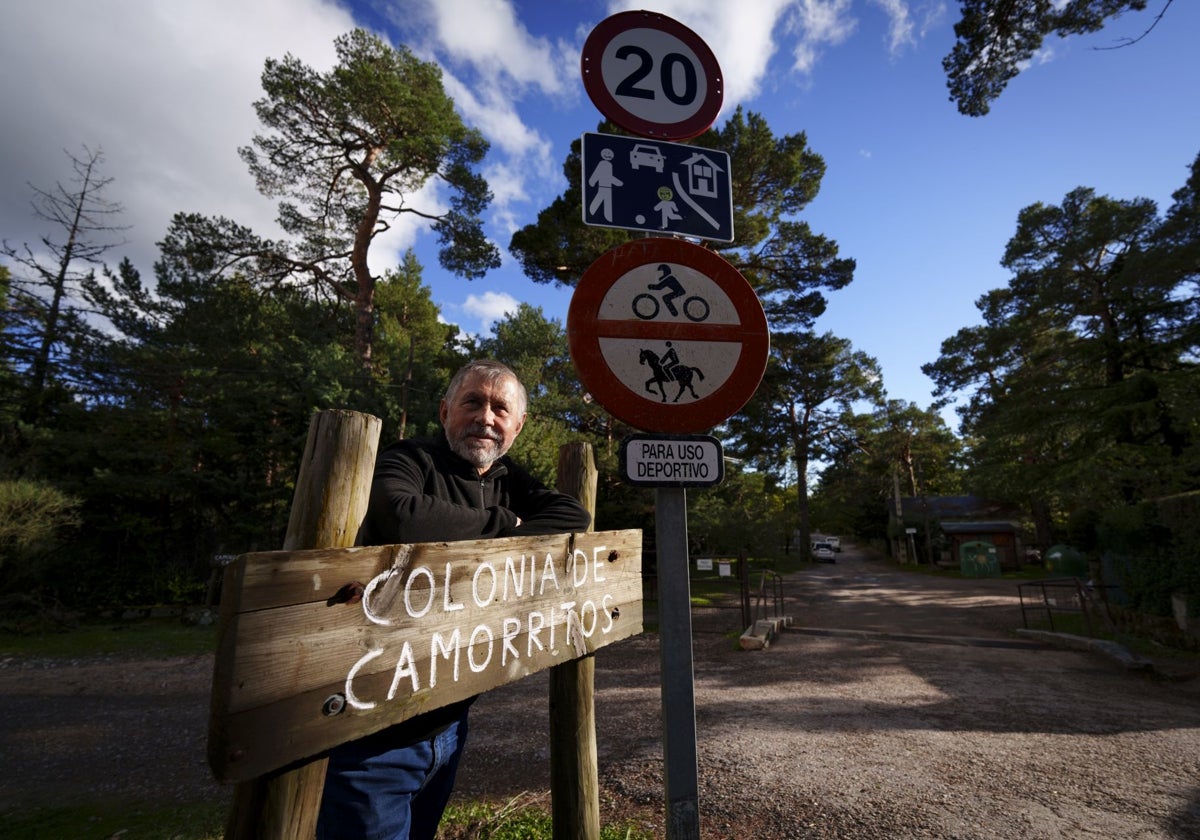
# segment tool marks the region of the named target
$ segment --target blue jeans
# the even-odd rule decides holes
[[[330,754],[317,830],[317,840],[433,840],[443,812],[452,791],[459,761],[467,738],[467,717],[465,713],[433,738],[402,746],[392,744],[388,729],[335,748]]]

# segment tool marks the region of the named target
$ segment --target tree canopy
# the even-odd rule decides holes
[[[808,329],[826,308],[822,290],[837,290],[851,282],[855,261],[840,256],[835,242],[812,231],[808,225],[797,218],[818,193],[825,170],[824,160],[809,147],[804,132],[776,138],[764,116],[738,108],[720,129],[710,129],[691,142],[698,147],[724,151],[730,155],[735,239],[730,243],[705,242],[744,275],[761,299],[772,329]],[[589,264],[603,253],[633,237],[625,231],[585,226],[581,218],[581,153],[579,140],[574,142],[563,167],[567,183],[566,191],[540,212],[536,222],[515,232],[509,248],[520,261],[527,275],[537,282],[574,286]],[[599,130],[606,133],[624,133],[610,123],[601,123]]]
[[[1083,187],[1069,192],[1060,205],[1033,204],[1020,212],[1016,233],[1007,246],[1002,264],[1014,272],[1007,288],[989,291],[977,303],[985,323],[963,329],[944,342],[939,360],[922,368],[936,383],[939,395],[963,391],[970,395],[961,410],[964,430],[973,441],[974,474],[996,494],[1059,510],[1133,502],[1193,488],[1200,479],[1200,366],[1200,300],[1195,287],[1200,270],[1194,236],[1198,219],[1195,188],[1200,161],[1197,157],[1189,179],[1164,218],[1148,199],[1116,200]]]
[[[1128,11],[1143,11],[1149,0],[970,0],[961,0],[962,16],[954,28],[957,40],[953,49],[943,60],[951,100],[955,102],[960,112],[969,116],[985,116],[1006,85],[1026,67],[1049,34],[1064,37],[1098,31],[1114,18]],[[1174,0],[1163,0],[1162,11],[1150,27],[1160,19]]]
[[[264,196],[279,198],[279,223],[295,242],[274,252],[278,273],[305,277],[355,307],[355,351],[364,369],[371,366],[375,278],[370,269],[368,257],[372,242],[402,216],[428,221],[439,238],[441,265],[472,279],[499,265],[498,249],[484,234],[480,215],[492,198],[487,183],[475,170],[489,148],[481,133],[465,126],[443,88],[439,66],[415,58],[406,46],[394,47],[358,28],[334,41],[339,61],[329,73],[318,73],[289,54],[281,60],[268,59],[261,79],[265,95],[254,107],[266,131],[254,137],[252,145],[239,150]],[[449,189],[446,209],[430,198],[424,207],[413,200],[432,180]]]

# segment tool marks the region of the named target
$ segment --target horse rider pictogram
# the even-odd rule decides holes
[[[672,402],[678,402],[686,389],[694,399],[700,399],[692,384],[694,379],[704,380],[704,374],[698,367],[682,364],[671,341],[665,341],[667,349],[661,357],[649,348],[641,348],[639,356],[639,364],[648,364],[654,374],[645,382],[645,390],[652,393],[656,385],[663,402],[667,402],[666,382],[676,382],[679,388]]]

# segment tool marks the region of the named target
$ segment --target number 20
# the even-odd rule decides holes
[[[659,68],[660,86],[663,93],[672,103],[681,106],[686,106],[694,102],[698,93],[697,76],[695,67],[689,58],[679,53],[672,52],[665,55]],[[654,67],[654,58],[646,49],[633,45],[625,45],[616,50],[615,57],[622,60],[633,58],[638,59],[638,66],[617,85],[615,91],[616,95],[652,100],[657,96],[652,88],[638,87],[638,83],[650,76]],[[677,65],[682,71],[684,87],[682,93],[675,90],[674,69]]]

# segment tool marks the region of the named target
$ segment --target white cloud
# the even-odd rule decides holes
[[[798,0],[793,7],[789,22],[789,29],[798,39],[792,50],[793,58],[793,69],[802,74],[807,75],[812,73],[820,56],[825,48],[839,45],[849,38],[856,28],[857,22],[850,14],[851,0]]]
[[[517,18],[513,4],[504,0],[424,0],[424,12],[435,29],[434,36],[451,63],[464,62],[470,64],[479,75],[495,84],[504,77],[519,84],[535,87],[549,94],[563,94],[572,77],[560,73],[561,52],[548,39],[533,37]],[[411,3],[403,3],[393,7],[398,15],[412,14]]]
[[[873,0],[887,15],[889,19],[888,40],[889,52],[895,56],[906,47],[914,45],[916,41],[914,34],[914,24],[911,17],[907,0]]]
[[[38,3],[8,4],[0,34],[0,48],[7,70],[0,74],[0,109],[8,116],[0,144],[0,229],[10,242],[32,241],[49,232],[30,212],[28,183],[44,189],[69,180],[69,162],[62,149],[78,154],[83,144],[104,150],[105,163],[101,175],[112,179],[104,197],[125,207],[128,246],[122,250],[148,278],[161,239],[174,212],[195,212],[228,217],[266,235],[275,235],[275,204],[260,196],[236,149],[249,143],[259,124],[251,103],[262,96],[260,81],[264,60],[290,52],[313,67],[326,68],[334,63],[333,39],[354,26],[349,14],[321,0],[208,0],[204,3],[147,3],[136,0],[44,0]]]
[[[782,15],[795,0],[756,0],[752,2],[712,2],[708,0],[660,0],[656,2],[642,2],[638,0],[613,0],[608,5],[609,14],[640,9],[658,12],[683,23],[701,37],[710,48],[720,65],[725,84],[723,114],[752,99],[758,94],[767,72],[767,65],[776,49],[773,32]]]
[[[519,301],[510,294],[491,291],[479,295],[473,294],[468,295],[462,307],[464,313],[479,320],[481,333],[490,333],[495,322],[502,319],[507,315],[516,312],[519,306]]]

